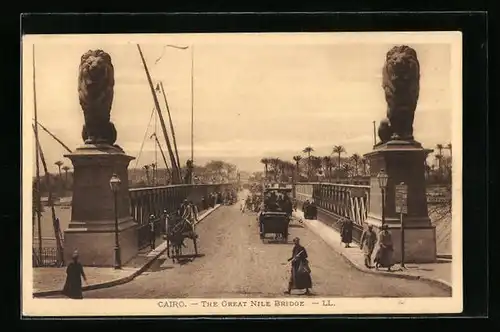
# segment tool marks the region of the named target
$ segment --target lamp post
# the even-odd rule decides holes
[[[388,180],[388,176],[384,169],[381,169],[377,176],[378,183],[381,190],[382,198],[382,226],[385,225],[385,196]]]
[[[114,259],[114,269],[121,269],[121,258],[119,241],[118,232],[118,212],[117,195],[120,188],[121,181],[117,175],[114,173],[109,182],[110,182],[111,191],[113,192],[114,200],[114,206],[115,228],[115,236]]]

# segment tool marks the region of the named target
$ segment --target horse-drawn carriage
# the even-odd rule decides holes
[[[263,209],[260,212],[257,218],[259,222],[259,228],[260,238],[264,239],[267,234],[275,234],[275,237],[286,242],[288,239],[288,230],[292,215],[291,188],[285,187],[267,186],[269,187],[264,188],[263,196],[264,204],[262,205]]]
[[[275,234],[275,238],[283,240],[286,243],[288,239],[288,231],[290,220],[289,216],[284,212],[277,212],[263,211],[258,215],[259,222],[260,234],[260,238],[264,239],[266,234]]]
[[[195,230],[194,222],[192,222],[187,218],[176,213],[169,215],[166,230],[167,252],[168,257],[172,258],[173,263],[177,259],[178,263],[180,260],[180,258],[184,257],[183,252],[183,248],[187,247],[185,243],[184,244],[185,239],[189,239],[193,241],[194,255],[190,255],[196,257],[198,253],[197,243],[198,235]]]

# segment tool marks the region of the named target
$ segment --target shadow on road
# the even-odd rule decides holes
[[[304,226],[299,224],[291,224],[290,223],[289,228],[304,228]]]
[[[182,255],[171,257],[176,260],[174,261],[178,264],[181,265],[181,266],[193,261],[197,258],[201,258],[205,256],[205,254],[201,254],[193,255],[195,254],[191,254],[189,255]]]
[[[162,266],[166,260],[167,259],[156,259],[158,260],[154,261],[148,270],[150,272],[159,272],[174,268],[171,266]]]
[[[268,239],[263,239],[263,243],[268,244],[275,244],[288,245],[292,245],[293,243],[293,241],[286,241],[286,242],[280,239],[270,239],[266,238]]]

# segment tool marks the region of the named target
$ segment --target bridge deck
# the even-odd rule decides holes
[[[259,239],[257,222],[255,214],[242,214],[239,210],[239,205],[228,207],[222,207],[209,216],[197,226],[197,231],[200,235],[198,246],[201,256],[182,265],[173,262],[164,255],[147,272],[126,284],[110,288],[84,292],[86,298],[175,298],[198,297],[282,297],[289,277],[289,268],[284,264],[291,255],[292,244],[280,244],[263,242]],[[416,280],[399,279],[363,273],[350,265],[337,253],[311,231],[298,225],[290,228],[291,238],[298,236],[308,251],[312,271],[313,293],[318,296],[347,297],[405,297],[450,296],[449,293],[438,287]],[[190,240],[185,242],[190,246],[184,250],[186,254],[192,251]]]

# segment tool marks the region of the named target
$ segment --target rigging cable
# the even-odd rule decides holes
[[[145,134],[141,144],[140,150],[138,154],[134,168],[137,168],[140,156],[141,156],[143,148],[144,148],[145,140],[146,142],[148,132],[151,125],[151,123],[153,116],[154,115],[155,107],[153,107],[151,113],[151,114]]]

